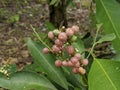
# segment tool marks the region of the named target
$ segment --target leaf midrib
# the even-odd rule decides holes
[[[106,14],[108,17],[114,29],[116,36],[120,39],[119,35],[115,26],[112,21],[111,17],[110,17],[108,12],[106,8],[105,7],[104,2],[103,4],[102,0],[100,0],[101,3],[106,13]]]
[[[53,69],[55,68],[51,68],[53,67],[48,63],[46,61],[48,60],[42,55],[41,54],[41,53],[35,46],[32,42],[31,44],[33,44],[32,46],[39,52],[40,56],[42,56],[42,57],[45,61],[50,67],[56,74],[59,78],[60,77],[58,73],[56,72],[54,71],[57,71]],[[67,86],[65,84],[60,78],[59,80],[63,83],[64,83],[64,86]]]
[[[107,78],[115,90],[117,90],[116,86],[114,84],[105,70],[102,65],[97,59],[96,61],[100,67],[101,69],[104,73]]]

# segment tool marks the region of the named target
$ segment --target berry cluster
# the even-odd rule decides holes
[[[58,54],[62,55],[60,54],[65,50],[68,55],[69,53],[70,58],[69,56],[69,59],[65,60],[57,60],[56,59],[55,64],[57,67],[64,66],[68,66],[73,68],[73,73],[78,74],[76,73],[81,73],[83,76],[86,72],[86,70],[82,67],[85,66],[88,64],[88,59],[85,59],[81,60],[82,56],[81,54],[76,51],[76,47],[75,49],[71,44],[71,42],[76,41],[77,37],[77,35],[79,32],[79,27],[75,25],[70,28],[66,28],[68,29],[63,28],[59,30],[56,29],[56,30],[48,32],[48,38],[53,41],[54,41],[53,46],[52,46],[50,51],[48,48],[44,48],[43,51],[44,54],[46,54],[50,52],[52,52],[54,54]]]

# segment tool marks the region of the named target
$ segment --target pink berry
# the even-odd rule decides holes
[[[64,50],[64,46],[60,46],[60,48],[59,46],[60,50]]]
[[[72,46],[67,46],[66,49],[67,53],[72,55],[73,53],[74,55],[75,48]]]
[[[80,62],[78,61],[75,65],[75,67],[80,67]]]
[[[77,25],[73,25],[75,26],[72,26],[72,29],[76,35],[77,34],[79,33],[79,27]]]
[[[66,61],[62,61],[62,65],[64,66],[68,66],[68,62]]]
[[[79,68],[74,68],[73,67],[72,72],[75,74],[79,73]]]
[[[53,45],[52,48],[53,52],[56,53],[60,51],[60,49],[57,45]]]
[[[55,63],[56,66],[59,67],[63,64],[62,63],[61,60],[56,60]]]
[[[87,72],[86,71],[83,67],[79,67],[79,70],[77,71],[81,72],[79,73],[83,75]]]
[[[48,38],[53,39],[54,39],[54,35],[52,31],[51,31],[49,32],[48,33]]]
[[[58,36],[58,39],[64,42],[67,41],[67,36],[65,32],[61,32]]]
[[[71,28],[67,28],[66,31],[67,36],[71,36],[75,33],[74,32]]]
[[[88,59],[84,59],[81,61],[84,66],[87,66],[88,64]]]
[[[48,48],[44,48],[43,51],[44,54],[48,54],[49,53],[49,49]]]
[[[63,42],[61,40],[57,39],[55,41],[55,45],[60,46],[64,45],[63,44]]]
[[[74,65],[69,59],[68,64],[68,66],[73,67]]]
[[[71,57],[70,61],[74,64],[76,64],[78,61],[79,60],[75,57]]]
[[[73,56],[79,59],[80,60],[82,55],[79,53],[77,53]]]

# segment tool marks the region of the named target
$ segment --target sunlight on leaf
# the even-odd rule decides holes
[[[92,65],[91,69],[89,73],[88,80],[89,86],[89,90],[120,90],[120,61],[107,60],[103,59],[95,59]]]

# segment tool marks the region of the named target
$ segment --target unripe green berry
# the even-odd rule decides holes
[[[53,31],[54,35],[56,35],[56,36],[61,32],[57,29],[56,29],[54,30]]]
[[[70,39],[70,41],[75,42],[77,40],[77,36],[73,35]]]

